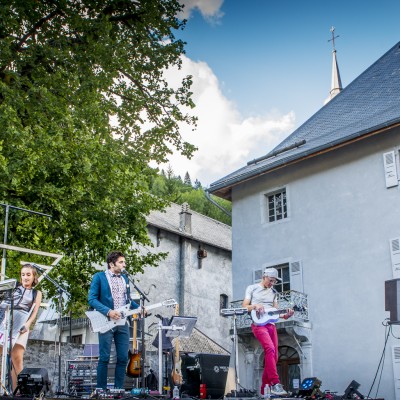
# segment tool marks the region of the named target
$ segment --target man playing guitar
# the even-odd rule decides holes
[[[260,343],[264,350],[264,370],[262,376],[261,394],[263,395],[265,385],[268,384],[271,389],[271,394],[282,396],[288,395],[281,385],[276,365],[278,360],[278,339],[276,327],[274,323],[268,323],[264,325],[256,325],[254,322],[251,327],[254,335]],[[260,283],[249,285],[246,290],[242,306],[250,312],[254,310],[258,313],[262,314],[267,308],[278,308],[277,293],[273,286],[279,279],[278,272],[275,268],[268,268],[264,271],[262,280]],[[294,311],[289,309],[282,317],[286,319],[293,315]]]
[[[123,317],[118,309],[129,303],[130,307],[135,309],[139,307],[137,303],[130,299],[130,289],[127,277],[121,273],[126,265],[124,255],[120,252],[114,251],[107,256],[108,269],[103,272],[99,272],[94,275],[89,292],[88,302],[91,307],[110,319],[117,321]],[[107,389],[107,375],[111,349],[112,340],[114,340],[117,355],[114,388],[123,388],[126,368],[128,361],[129,335],[129,327],[127,321],[122,325],[116,325],[111,329],[103,333],[99,333],[99,359],[97,371],[97,387]]]

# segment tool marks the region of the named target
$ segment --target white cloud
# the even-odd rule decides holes
[[[181,0],[180,3],[184,5],[184,9],[182,14],[178,17],[187,19],[191,17],[193,10],[197,9],[201,13],[204,18],[210,22],[215,22],[221,19],[224,13],[220,9],[222,5],[224,0]]]
[[[244,118],[233,102],[228,99],[222,94],[217,77],[205,62],[195,62],[184,56],[182,71],[171,70],[166,73],[166,77],[173,86],[185,75],[193,75],[193,99],[197,107],[190,111],[198,116],[198,125],[195,132],[186,126],[182,128],[181,132],[184,139],[198,147],[198,150],[190,161],[177,154],[171,155],[169,164],[173,167],[175,175],[179,175],[183,178],[186,172],[189,172],[192,182],[197,179],[205,186],[245,165],[249,160],[266,154],[293,130],[295,118],[293,112],[283,115],[277,111],[272,110],[263,115]],[[166,165],[160,167],[166,169]]]

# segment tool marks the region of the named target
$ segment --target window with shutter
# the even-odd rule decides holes
[[[391,261],[392,265],[393,278],[400,278],[400,238],[395,238],[390,240]]]
[[[393,187],[398,185],[398,180],[396,164],[395,154],[394,150],[383,154],[384,166],[385,177],[386,185],[387,188]]]
[[[393,368],[395,388],[395,393],[396,399],[400,399],[400,347],[398,346],[393,346],[392,349],[392,356]]]

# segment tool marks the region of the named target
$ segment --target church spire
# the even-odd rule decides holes
[[[331,89],[329,95],[324,104],[328,103],[331,99],[337,95],[342,89],[342,85],[338,66],[337,61],[335,45],[335,39],[339,37],[339,35],[335,36],[334,34],[335,28],[332,26],[330,30],[332,35],[332,38],[327,42],[332,42],[332,48],[333,46],[332,55],[332,72]]]

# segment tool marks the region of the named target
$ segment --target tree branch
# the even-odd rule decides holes
[[[42,18],[35,24],[33,26],[20,40],[16,46],[15,49],[17,52],[27,40],[30,36],[31,36],[41,27],[47,22],[57,15],[58,14],[62,15],[61,10],[57,9],[52,12],[46,16]]]

